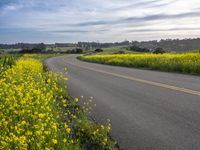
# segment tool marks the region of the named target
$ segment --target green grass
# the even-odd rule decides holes
[[[4,54],[0,54],[0,73],[8,69],[14,65],[15,65],[16,60],[19,58],[20,58],[21,55],[16,55]]]
[[[102,50],[104,51],[99,54],[108,54],[119,53],[117,52],[122,51],[126,53],[136,53],[134,51],[130,51],[125,49],[118,48],[112,47],[114,48],[105,48]]]
[[[0,65],[2,65],[4,61],[4,55],[0,55]]]
[[[0,49],[0,52],[16,52],[21,50],[22,49],[17,49],[11,48],[13,49]]]
[[[59,53],[55,54],[23,54],[25,55],[17,54],[0,54],[0,64],[6,63],[13,60],[13,62],[18,58],[21,56],[28,58],[39,59],[37,60],[44,61],[46,59],[52,57],[61,56],[64,54],[60,54]]]
[[[61,56],[64,54],[58,54],[60,53],[54,54],[47,54],[43,53],[45,54],[24,54],[23,56],[27,58],[31,58],[36,59],[41,61],[45,61],[43,60],[47,59],[51,57]]]
[[[142,53],[144,52],[139,52],[127,50],[124,46],[118,47],[120,46],[116,47],[112,47],[106,48],[102,48],[103,52],[95,53],[95,51],[94,53],[95,49],[89,50],[84,51],[85,54],[97,54],[101,55],[104,54],[102,55],[107,54],[116,54],[120,52],[123,52],[127,54],[133,54]]]
[[[53,48],[53,52],[54,51],[63,51],[63,52],[71,50],[77,48],[75,47],[55,47],[57,48]],[[47,47],[46,50],[52,50],[52,49],[51,47]]]

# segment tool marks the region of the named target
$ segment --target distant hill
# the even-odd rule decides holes
[[[89,42],[67,43],[61,43],[49,44],[45,44],[47,48],[49,48],[53,49],[66,47],[71,48],[80,48],[84,50],[94,49],[99,48],[107,48],[120,46],[121,47],[127,48],[131,46],[135,46],[148,49],[152,51],[156,49],[157,48],[161,48],[166,51],[171,51],[180,52],[194,50],[200,50],[200,38],[195,38],[197,39],[167,39],[165,40],[163,39],[159,41],[156,40],[152,41],[144,41],[140,42],[136,41],[126,41],[110,43]],[[5,49],[3,50],[12,49],[20,49],[29,48],[29,49],[37,46],[39,44],[37,43],[18,43],[14,44],[0,44],[0,49]]]
[[[175,40],[169,39],[163,40],[163,39],[159,41],[148,41],[140,42],[134,41],[130,44],[135,45],[141,47],[151,49],[149,50],[154,50],[159,47],[164,49],[166,51],[171,51],[180,52],[194,50],[200,50],[200,38],[196,38],[198,39],[182,39],[184,40],[174,39]]]

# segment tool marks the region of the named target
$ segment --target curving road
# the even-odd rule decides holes
[[[97,105],[94,109],[92,115],[98,122],[103,123],[108,117],[111,121],[112,127],[111,135],[118,141],[121,148],[131,150],[200,150],[200,77],[196,76],[185,75],[146,70],[133,69],[129,68],[118,67],[89,63],[80,61],[76,59],[76,55],[68,55],[64,56],[56,57],[45,60],[48,67],[58,72],[63,71],[63,68],[67,67],[68,69],[67,75],[69,79],[68,85],[70,94],[74,97],[80,97],[83,95],[86,100],[93,95],[94,101]]]

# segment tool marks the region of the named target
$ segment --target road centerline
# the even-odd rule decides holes
[[[101,73],[110,75],[121,78],[129,80],[138,82],[143,83],[150,85],[164,88],[177,91],[179,92],[183,92],[188,94],[197,95],[195,96],[200,96],[200,91],[193,90],[189,89],[176,86],[166,84],[158,82],[152,81],[150,81],[134,77],[130,76],[127,76],[119,74],[106,71],[98,69],[96,69],[88,67],[78,65],[67,62],[69,64],[80,68],[89,70]]]

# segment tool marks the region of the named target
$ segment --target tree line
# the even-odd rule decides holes
[[[43,51],[47,48],[45,47],[49,47],[53,49],[57,47],[61,47],[59,48],[66,47],[73,47],[72,51],[74,51],[78,48],[84,50],[88,50],[93,49],[114,47],[118,46],[131,47],[135,47],[135,49],[140,48],[140,50],[145,51],[147,50],[154,51],[158,48],[162,48],[165,51],[174,51],[179,52],[183,51],[196,50],[200,50],[200,38],[195,38],[197,39],[162,39],[158,41],[157,40],[149,41],[144,41],[140,42],[136,41],[127,41],[127,40],[120,42],[109,43],[89,42],[68,43],[57,43],[53,44],[35,43],[26,43],[6,44],[0,44],[0,49],[18,49],[26,51],[29,50],[35,51],[39,51],[39,50]]]

